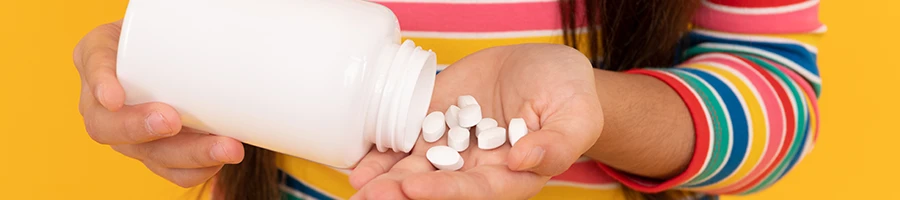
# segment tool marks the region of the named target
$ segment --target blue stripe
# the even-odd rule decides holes
[[[304,184],[290,175],[279,170],[279,176],[285,179],[278,181],[290,188],[307,195],[313,198],[321,200],[332,200],[334,199]]]
[[[719,198],[719,196],[717,195],[705,195],[701,197],[700,196],[699,200],[718,200]]]
[[[705,181],[699,183],[691,182],[683,187],[702,187],[716,183],[724,179],[736,171],[739,165],[741,164],[748,149],[749,137],[749,124],[745,111],[740,103],[741,102],[735,92],[723,81],[707,72],[701,70],[689,68],[678,68],[681,70],[694,74],[708,82],[717,92],[719,92],[723,102],[727,108],[733,124],[732,151],[723,168],[717,173]]]
[[[802,46],[797,44],[781,43],[758,41],[745,41],[721,38],[706,35],[695,32],[690,32],[690,46],[695,46],[701,43],[713,42],[716,43],[722,43],[748,46],[761,49],[784,57],[796,63],[816,76],[820,76],[817,64],[816,65],[817,56]]]

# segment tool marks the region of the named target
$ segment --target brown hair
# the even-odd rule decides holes
[[[565,44],[584,50],[593,59],[595,68],[616,71],[622,71],[635,68],[648,67],[665,67],[674,65],[675,54],[683,37],[690,29],[689,25],[695,8],[699,4],[699,0],[560,0],[560,7],[562,15]],[[581,36],[579,29],[585,30]]]
[[[245,155],[244,159],[241,163],[232,165],[225,165],[218,174],[215,184],[214,190],[217,194],[213,196],[221,197],[226,200],[273,200],[280,199],[280,195],[278,189],[278,176],[276,162],[276,153],[272,151],[246,144],[244,144]]]
[[[674,65],[675,54],[682,37],[689,29],[689,22],[699,0],[560,0],[565,43],[586,52],[594,62],[595,68],[618,71],[651,66],[662,67]],[[234,165],[226,165],[218,174],[215,191],[226,200],[238,200],[275,199],[280,198],[278,191],[278,178],[274,152],[250,145],[244,145],[246,155],[242,163]],[[691,194],[679,191],[672,191],[655,194],[645,194],[624,188],[627,199],[674,199],[684,197]],[[580,33],[582,27],[586,32]]]

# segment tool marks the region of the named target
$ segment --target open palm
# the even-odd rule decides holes
[[[479,101],[484,118],[496,118],[500,127],[505,127],[511,118],[524,118],[531,133],[517,142],[514,148],[507,143],[496,149],[484,150],[477,148],[477,141],[473,135],[468,149],[461,154],[466,164],[458,171],[437,171],[425,157],[425,153],[431,146],[448,144],[446,137],[434,143],[427,143],[421,137],[410,154],[372,151],[360,162],[351,175],[351,184],[360,191],[353,198],[358,199],[521,199],[535,195],[552,175],[560,174],[593,145],[601,132],[603,121],[592,70],[588,61],[580,52],[563,45],[529,44],[492,48],[477,52],[452,65],[437,76],[434,93],[429,111],[445,111],[449,106],[457,103],[457,96],[472,95]]]

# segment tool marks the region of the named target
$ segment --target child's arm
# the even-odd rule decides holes
[[[603,104],[607,124],[602,135],[588,155],[601,161],[601,167],[626,185],[642,192],[656,192],[676,188],[714,194],[735,194],[756,192],[771,185],[782,177],[812,148],[818,131],[817,99],[821,89],[821,81],[816,61],[816,41],[825,28],[818,20],[818,1],[787,0],[765,1],[705,0],[694,21],[698,28],[690,34],[689,47],[684,53],[683,62],[677,68],[636,70],[628,72],[654,77],[659,84],[633,78],[629,81],[651,85],[645,90],[622,90],[609,101],[622,101],[622,96],[631,97],[626,100],[631,103],[614,113],[612,103]],[[660,89],[664,87],[673,92],[669,96],[646,92]],[[680,97],[681,105],[670,105],[672,94]],[[598,75],[598,87],[603,86],[603,77]],[[642,177],[665,178],[662,182]],[[626,76],[617,73],[604,78]],[[659,104],[673,107],[658,108]],[[636,120],[614,120],[623,118]]]

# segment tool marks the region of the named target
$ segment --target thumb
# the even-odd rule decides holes
[[[119,35],[121,31],[122,20],[108,24],[102,25],[93,30],[84,37],[76,47],[73,57],[76,66],[83,80],[90,89],[93,97],[104,107],[111,111],[116,111],[120,109],[124,106],[125,96],[124,90],[117,78],[116,69],[117,54]]]
[[[530,171],[545,176],[554,176],[560,174],[568,169],[581,155],[585,151],[589,148],[582,145],[573,144],[565,134],[556,131],[548,130],[543,130],[530,133],[519,140],[512,148],[509,154],[509,161],[508,166],[511,170],[518,171]]]

